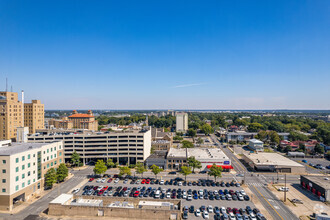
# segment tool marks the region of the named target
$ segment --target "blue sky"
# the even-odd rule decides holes
[[[5,90],[5,78],[9,77],[9,83],[16,91],[25,90],[27,100],[41,99],[47,109],[330,109],[330,1],[326,0],[288,0],[197,1],[193,0],[187,1],[88,1],[84,0],[70,1],[14,1],[0,0],[0,90]]]

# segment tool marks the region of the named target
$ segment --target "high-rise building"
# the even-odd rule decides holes
[[[27,127],[29,127],[29,133],[36,133],[36,129],[43,129],[44,127],[44,105],[43,103],[42,105],[40,100],[32,100],[32,103],[24,103],[24,125]]]
[[[18,93],[12,92],[0,92],[0,140],[2,140],[15,139],[17,134],[17,127],[22,127],[24,126],[23,117],[23,106],[22,102],[18,100]]]
[[[176,114],[176,131],[179,132],[186,132],[188,129],[188,114],[183,112],[180,112]]]
[[[18,93],[14,92],[0,92],[0,140],[7,140],[9,139],[16,140],[17,134],[17,128],[20,127],[25,127],[23,126],[29,127],[29,133],[35,133],[35,130],[44,128],[44,105],[38,100],[32,100],[32,103],[24,103],[24,110],[23,107],[23,102],[18,100]]]

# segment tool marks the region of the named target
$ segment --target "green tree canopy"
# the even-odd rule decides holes
[[[187,162],[189,166],[193,168],[192,172],[194,173],[196,172],[194,172],[195,168],[200,169],[202,167],[201,162],[194,158],[196,157],[192,156],[188,158]]]
[[[185,182],[186,180],[187,175],[191,174],[192,173],[191,168],[186,166],[182,166],[180,172],[182,174],[185,176]]]
[[[112,168],[116,167],[116,165],[111,158],[109,158],[106,163],[107,168]]]
[[[80,162],[80,156],[76,151],[75,149],[71,156],[71,165],[74,166],[79,166]]]
[[[57,179],[56,172],[54,168],[50,168],[45,175],[45,185],[50,188],[52,188],[53,184],[57,182]]]
[[[208,135],[214,132],[213,128],[208,124],[205,124],[201,126],[200,130],[206,135]]]
[[[68,169],[64,163],[61,163],[56,171],[57,179],[58,182],[61,182],[65,180],[65,179],[68,175]]]
[[[259,123],[252,123],[248,125],[248,131],[251,132],[257,132],[263,128],[263,126]]]
[[[316,144],[314,149],[315,153],[324,154],[325,151],[323,147],[318,143]]]
[[[151,167],[152,171],[156,177],[157,180],[157,175],[162,171],[164,170],[162,169],[156,165],[154,163]]]
[[[142,179],[143,177],[143,173],[147,171],[147,170],[144,165],[143,163],[139,162],[138,161],[136,168],[135,168],[137,173],[141,174]]]
[[[131,175],[131,169],[127,166],[121,166],[120,168],[119,166],[120,173],[119,171],[119,176],[122,176],[126,174],[127,175]]]
[[[99,175],[105,173],[107,171],[107,167],[104,161],[102,160],[98,160],[95,165],[94,169],[93,170],[95,174]]]
[[[186,140],[184,140],[180,143],[182,143],[182,148],[193,148],[194,146],[195,145],[191,142]]]
[[[187,135],[193,138],[194,137],[195,137],[197,133],[195,129],[191,128],[189,128],[187,132]]]
[[[199,137],[197,140],[197,144],[203,144],[204,142],[204,140],[203,139]]]
[[[209,176],[213,176],[215,178],[215,182],[217,177],[221,177],[222,175],[222,171],[223,171],[222,167],[219,167],[215,164],[213,164],[210,168],[209,172],[208,173]]]

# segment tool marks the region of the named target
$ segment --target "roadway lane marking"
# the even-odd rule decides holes
[[[263,195],[264,194],[261,194],[259,190],[254,186],[253,186],[256,190],[263,198],[271,207],[282,220],[284,220],[282,217],[277,211],[269,202],[270,201],[267,201]]]
[[[235,157],[236,156],[231,157],[236,161],[241,168],[245,171],[245,168],[239,163]]]

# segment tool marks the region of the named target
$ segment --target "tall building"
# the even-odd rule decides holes
[[[22,102],[18,100],[18,93],[12,92],[0,92],[0,140],[16,139],[17,129],[17,127],[22,127],[24,126],[23,121],[23,106]]]
[[[17,134],[17,128],[20,127],[25,127],[23,126],[29,127],[29,133],[35,133],[35,130],[44,128],[44,105],[38,100],[32,100],[32,103],[24,103],[24,111],[23,108],[23,102],[18,100],[18,93],[14,92],[0,92],[0,140],[7,140],[9,139],[16,140]]]
[[[188,129],[188,114],[183,112],[180,112],[176,114],[176,132],[186,132]]]
[[[61,129],[59,128],[66,129],[85,129],[95,131],[99,130],[98,129],[98,122],[93,114],[91,110],[88,110],[87,114],[78,113],[75,109],[72,114],[68,117],[65,117],[60,120],[57,120],[53,119],[48,122],[49,126],[53,126],[56,128]]]
[[[32,103],[24,103],[24,125],[27,127],[29,127],[29,133],[36,133],[36,129],[43,129],[44,127],[44,105],[43,103],[42,105],[40,100],[32,100]]]
[[[27,200],[33,196],[38,196],[43,191],[44,185],[44,176],[50,168],[57,168],[59,164],[64,162],[63,142],[59,141],[50,143],[10,143],[12,142],[9,140],[4,141],[0,141],[0,187],[0,210],[4,210],[11,211],[15,203],[19,201],[23,201]]]

